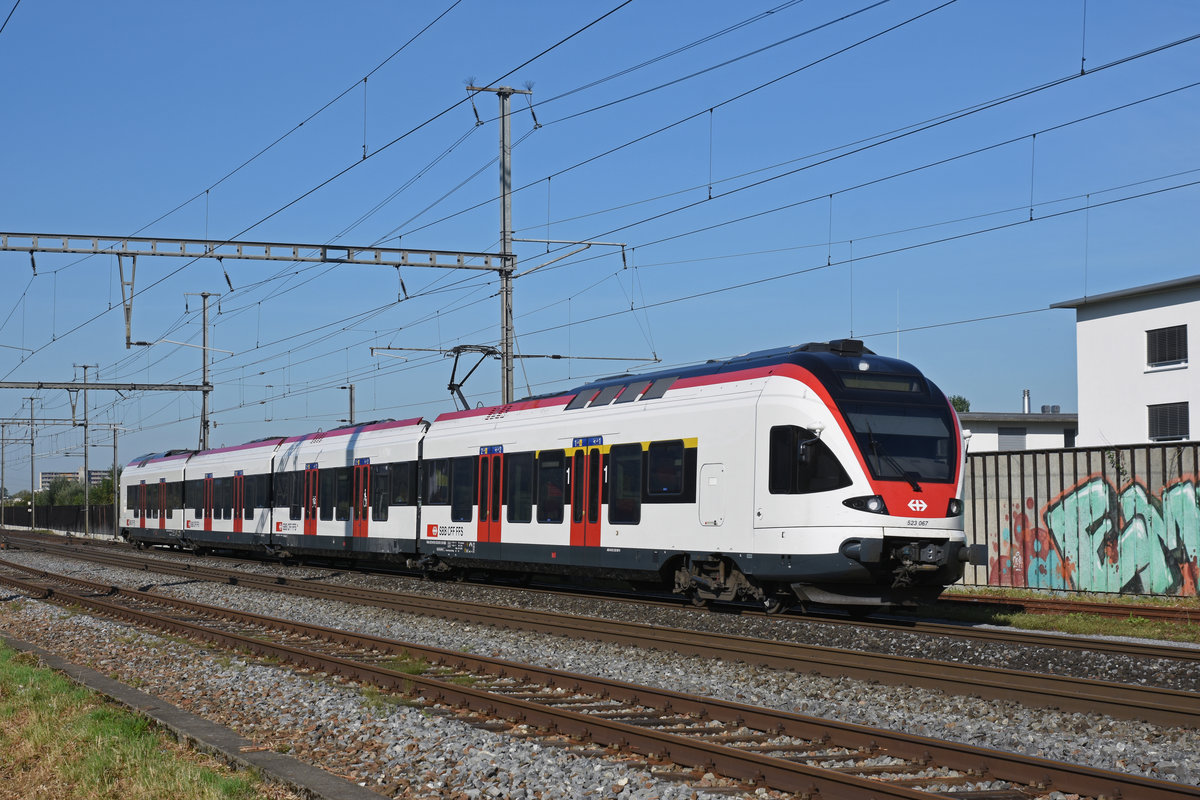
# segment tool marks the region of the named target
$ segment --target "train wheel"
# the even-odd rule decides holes
[[[709,602],[707,598],[702,597],[697,593],[694,592],[689,595],[689,599],[692,605],[697,608],[708,608]]]
[[[764,609],[766,614],[773,615],[778,613],[785,609],[787,604],[783,598],[776,596],[769,596],[764,602]]]

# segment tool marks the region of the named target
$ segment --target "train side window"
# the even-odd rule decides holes
[[[159,502],[159,483],[147,484],[146,501],[146,517],[153,519],[158,518]]]
[[[615,445],[611,448],[608,461],[609,467],[608,496],[609,520],[610,524],[639,524],[642,495],[641,489],[642,459],[642,445],[636,444]]]
[[[231,518],[231,513],[232,493],[230,489],[231,478],[215,478],[213,481],[213,519]]]
[[[393,468],[392,464],[372,464],[370,470],[371,520],[376,521],[387,521],[389,509],[388,508],[392,501],[391,493],[392,485],[391,473]]]
[[[272,473],[268,472],[257,476],[258,484],[258,490],[256,508],[266,510],[272,508]]]
[[[393,504],[403,506],[416,504],[416,481],[417,471],[415,462],[401,462],[392,465],[392,490]]]
[[[139,517],[139,510],[136,499],[137,495],[137,485],[131,485],[126,487],[126,507],[129,511],[131,516],[135,517]]]
[[[202,480],[192,479],[184,482],[184,507],[193,510],[194,516],[198,517],[202,516],[203,504],[203,484]]]
[[[436,459],[425,462],[424,483],[424,503],[431,505],[448,505],[450,501],[450,464],[449,459]]]
[[[451,519],[455,522],[472,522],[476,490],[476,466],[479,460],[475,457],[451,459],[450,491],[451,495]]]
[[[293,520],[302,520],[303,473],[292,471],[275,473],[275,497],[274,506],[288,507],[288,519]]]
[[[650,443],[647,456],[647,495],[652,496],[675,496],[683,494],[684,481],[684,443],[680,440]]]
[[[318,496],[320,506],[318,516],[320,520],[332,521],[335,501],[335,488],[336,482],[335,473],[332,468],[321,468],[318,472]]]
[[[506,511],[507,522],[526,523],[531,522],[533,517],[534,461],[533,453],[514,453],[505,455],[504,460],[505,469],[504,484]]]
[[[335,520],[340,521],[346,521],[350,519],[351,498],[352,490],[351,480],[352,476],[350,467],[340,467],[333,470],[335,485]]]
[[[812,431],[795,425],[773,426],[770,431],[768,489],[771,494],[803,494],[827,491],[851,485],[851,480],[834,454]]]
[[[552,451],[542,451],[538,456],[537,487],[536,499],[537,505],[537,522],[542,523],[562,523],[564,518],[565,493],[566,489],[565,460],[562,449]]]
[[[182,490],[183,486],[182,482],[177,481],[166,484],[167,497],[165,505],[165,512],[168,519],[173,518],[173,510],[177,507],[182,507]]]
[[[258,487],[258,475],[247,475],[243,477],[243,487],[242,506],[240,512],[244,520],[252,520],[254,517],[254,510],[257,505]]]

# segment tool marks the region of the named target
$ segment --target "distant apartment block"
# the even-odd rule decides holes
[[[47,490],[53,481],[62,478],[83,483],[83,468],[72,472],[50,471],[39,472],[39,491]],[[110,470],[89,470],[89,481],[92,486],[98,486],[110,475]]]

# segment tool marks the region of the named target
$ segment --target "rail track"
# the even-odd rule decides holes
[[[1117,797],[1168,800],[1200,797],[1199,788],[744,705],[437,648],[237,612],[0,562],[0,582],[35,596],[105,616],[264,656],[462,709],[466,713],[507,720],[525,736],[566,736],[644,757],[647,765],[664,762],[718,772],[747,788],[766,787],[812,798],[895,798],[903,800],[943,796],[974,800],[1032,800],[1058,791],[1095,799]]]
[[[983,642],[1087,651],[1143,658],[1200,661],[1200,647],[1156,642],[1115,640],[1023,630],[1015,630],[908,619],[892,620],[847,618],[842,615],[785,615],[792,619],[809,620],[828,626],[910,633]],[[11,546],[22,546],[131,569],[147,569],[144,563],[154,563],[153,569],[171,574],[184,574],[224,583],[241,583],[252,578],[241,571],[224,571],[183,561],[145,560],[151,558],[125,545],[107,541],[5,531],[0,542],[8,541]],[[608,602],[675,609],[689,607],[688,601],[671,597],[636,596],[604,591],[588,591],[589,595],[601,597]],[[772,616],[750,605],[723,605],[716,608],[720,613],[757,617]],[[577,596],[586,592],[542,587],[521,586],[513,591],[554,596]],[[208,554],[206,558],[227,560],[239,564],[247,563],[245,557],[230,557]],[[101,559],[99,553],[107,551],[116,555],[110,559]],[[507,588],[507,584],[488,584],[493,588]],[[357,590],[367,597],[371,590]],[[290,583],[286,578],[278,585],[286,586]]]
[[[845,649],[557,613],[366,588],[274,575],[258,575],[196,564],[137,556],[124,549],[118,553],[45,545],[45,552],[56,552],[102,564],[262,590],[384,608],[395,611],[512,629],[608,642],[824,675],[912,686],[992,699],[1016,700],[1026,705],[1144,720],[1160,725],[1200,728],[1200,694],[1176,690]],[[1148,653],[1172,651],[1165,646],[1147,646]],[[1194,660],[1198,654],[1193,648],[1187,655]]]

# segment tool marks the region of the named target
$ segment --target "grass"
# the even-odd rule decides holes
[[[1129,597],[1103,596],[1021,589],[1001,589],[990,587],[956,587],[947,594],[956,595],[984,594],[1010,597],[1014,600],[1064,597],[1094,602],[1108,600],[1114,603],[1151,606],[1197,607],[1197,622],[1184,623],[1150,620],[1136,615],[1136,611],[1125,617],[1109,617],[1084,613],[1070,613],[1065,615],[1025,613],[994,605],[941,604],[918,608],[918,614],[963,622],[990,624],[1031,630],[1052,631],[1082,635],[1119,636],[1193,643],[1200,643],[1200,607],[1194,598]]]
[[[406,674],[415,675],[419,675],[428,671],[431,665],[425,660],[411,656],[407,653],[390,657],[382,661],[380,665],[388,669]]]
[[[157,800],[164,797],[186,800],[245,800],[264,796],[264,787],[256,776],[235,773],[208,758],[184,748],[167,735],[152,728],[147,720],[109,703],[104,698],[47,669],[38,667],[35,658],[0,645],[0,799],[35,798],[50,800]]]

